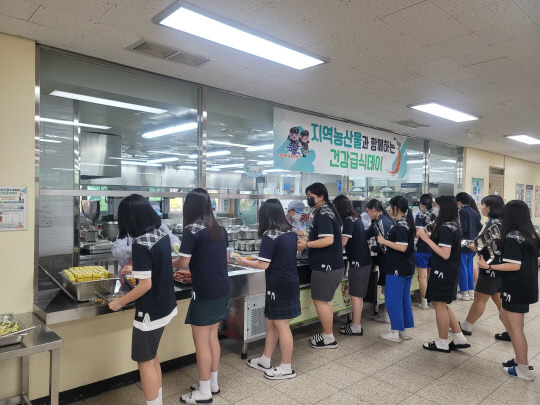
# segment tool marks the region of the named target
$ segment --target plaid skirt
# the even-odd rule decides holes
[[[428,282],[426,293],[426,298],[428,301],[443,302],[447,304],[450,304],[457,299],[457,294],[458,278],[445,280],[445,279],[436,277],[433,273],[433,269],[432,268]]]
[[[265,302],[264,316],[271,320],[292,319],[300,315],[301,311],[300,301],[299,297],[283,299],[271,299],[272,296],[266,295]]]
[[[197,326],[206,326],[215,324],[227,318],[228,314],[228,307],[229,295],[227,294],[217,298],[205,300],[199,298],[195,299],[191,299],[184,324],[191,324]]]

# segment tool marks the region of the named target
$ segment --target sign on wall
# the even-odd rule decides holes
[[[480,205],[481,200],[484,198],[484,179],[482,178],[472,178],[472,196],[475,201],[477,205]]]
[[[540,186],[536,186],[536,190],[535,211],[535,215],[536,217],[540,217]]]
[[[26,202],[27,190],[25,186],[0,186],[0,231],[15,230],[26,230]]]
[[[525,202],[529,208],[531,214],[532,216],[533,202],[534,189],[533,185],[526,185],[525,188]]]
[[[515,199],[523,201],[524,199],[524,184],[516,183],[516,192]]]
[[[274,168],[294,171],[378,178],[397,179],[403,179],[407,173],[407,138],[376,130],[362,127],[342,122],[275,108],[274,113]]]

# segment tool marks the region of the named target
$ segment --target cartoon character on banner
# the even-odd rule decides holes
[[[299,128],[297,127],[292,127],[290,130],[288,137],[288,142],[287,149],[291,154],[298,155],[299,153],[300,146],[299,139]]]

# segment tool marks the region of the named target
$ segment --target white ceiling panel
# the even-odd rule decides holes
[[[430,48],[447,57],[463,65],[468,65],[494,59],[505,55],[503,55],[490,45],[489,40],[483,38],[474,33],[470,33],[456,38],[430,45]]]
[[[540,34],[536,34],[518,38],[512,40],[499,43],[492,46],[499,53],[506,56],[511,61],[521,69],[533,77],[540,77]]]
[[[374,45],[366,48],[375,54],[380,58],[387,62],[394,59],[399,58],[401,66],[417,65],[437,60],[442,58],[442,55],[422,44],[409,35],[401,35],[387,40],[381,41]]]
[[[468,33],[470,30],[448,14],[432,3],[427,0],[382,18],[382,20],[390,26],[404,33],[412,36],[422,43],[428,45],[460,36]]]
[[[68,0],[27,0],[35,5],[40,5],[46,8],[53,9],[68,15],[73,16],[80,17],[91,22],[95,22],[109,9],[115,6],[113,2],[97,0],[76,1]],[[161,6],[167,3],[162,0]]]
[[[457,16],[471,11],[478,10],[482,8],[496,3],[501,2],[501,0],[429,0],[438,6],[447,13],[453,16]]]
[[[531,19],[539,28],[540,26],[540,2],[536,0],[513,0]]]
[[[409,69],[420,74],[425,77],[437,80],[440,82],[459,80],[474,77],[473,73],[459,64],[448,58],[445,58],[411,67]]]
[[[27,21],[37,9],[40,6],[32,3],[32,2],[21,0],[3,0],[0,4],[0,15],[3,15]]]

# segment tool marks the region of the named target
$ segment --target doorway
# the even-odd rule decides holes
[[[504,169],[500,168],[490,167],[489,170],[489,195],[503,195],[504,181]]]

